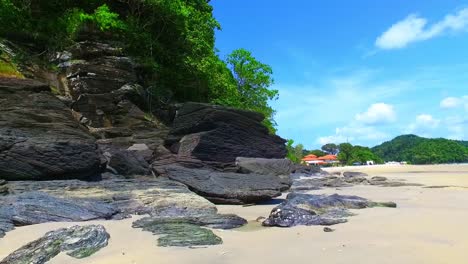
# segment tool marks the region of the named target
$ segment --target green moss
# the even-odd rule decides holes
[[[210,230],[190,223],[186,220],[182,219],[163,219],[165,220],[154,221],[147,224],[143,227],[143,230],[152,232],[153,234],[160,235],[158,242],[158,246],[165,247],[175,246],[179,247],[200,246],[215,245],[222,244],[222,239],[216,235]]]
[[[397,207],[396,203],[392,202],[371,202],[370,204],[369,202],[369,207],[384,207],[395,208]]]
[[[0,77],[7,77],[24,78],[24,76],[18,71],[14,65],[14,64],[8,62],[1,58],[0,59]]]
[[[51,91],[54,95],[60,95],[59,89],[56,87],[51,85],[50,87]]]
[[[71,252],[66,254],[68,255],[75,258],[80,259],[88,257],[92,255],[97,252],[100,248],[90,247],[92,248],[81,248],[77,250]]]

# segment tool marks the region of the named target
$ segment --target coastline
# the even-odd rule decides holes
[[[218,207],[220,213],[234,213],[249,220],[249,225],[239,229],[222,231],[214,230],[224,241],[222,245],[203,248],[163,248],[157,246],[157,237],[148,232],[131,228],[131,224],[136,218],[119,221],[96,221],[76,224],[83,225],[99,223],[104,225],[111,235],[109,245],[90,257],[82,260],[77,260],[61,254],[48,263],[62,263],[73,264],[88,263],[92,264],[201,263],[309,263],[313,262],[326,263],[460,263],[466,263],[465,251],[468,246],[468,228],[465,223],[468,218],[468,189],[463,187],[468,187],[468,165],[459,165],[413,166],[407,165],[397,167],[371,166],[363,168],[351,167],[352,171],[363,171],[372,176],[382,176],[427,185],[451,185],[459,187],[441,188],[426,188],[419,186],[392,187],[360,186],[319,190],[310,193],[335,193],[356,195],[378,201],[395,201],[398,205],[397,209],[381,208],[373,208],[353,211],[356,215],[349,218],[349,222],[333,226],[336,231],[332,233],[325,233],[322,226],[302,226],[290,228],[270,228],[262,227],[254,220],[260,216],[267,216],[275,204],[261,205],[247,207],[224,205]],[[71,226],[76,223],[49,223],[18,228],[0,239],[0,259],[27,243],[41,236],[48,231],[63,227]]]

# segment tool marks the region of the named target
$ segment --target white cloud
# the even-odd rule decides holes
[[[458,97],[448,97],[442,100],[439,107],[447,109],[452,108],[464,107],[467,112],[468,110],[468,95],[464,95],[466,96]]]
[[[355,119],[345,126],[336,128],[334,135],[325,136],[317,138],[317,143],[321,144],[351,142],[355,144],[360,144],[372,141],[382,141],[389,138],[388,134],[379,130],[377,126],[385,123],[394,122],[396,119],[396,114],[392,105],[381,103],[375,103],[370,106],[366,112],[355,115]]]
[[[346,126],[340,127],[335,129],[335,134],[329,136],[319,137],[316,142],[322,145],[329,143],[334,143],[338,144],[340,143],[349,142],[355,144],[361,144],[371,142],[380,141],[380,143],[391,136],[386,133],[381,131],[377,128],[373,126],[368,126],[357,122],[353,122]]]
[[[356,120],[365,124],[375,124],[390,123],[396,121],[396,114],[392,105],[387,104],[383,103],[375,103],[370,106],[366,112],[357,114],[355,117]]]
[[[427,114],[421,114],[416,117],[416,118],[415,122],[411,123],[408,127],[405,133],[416,133],[420,135],[427,136],[429,131],[431,131],[435,129],[439,126],[440,122],[440,120],[435,118],[431,115]]]
[[[435,23],[430,26],[427,26],[428,20],[415,14],[410,15],[401,21],[398,22],[391,26],[388,30],[378,37],[375,43],[376,46],[381,49],[396,49],[403,48],[412,43],[427,40],[442,35],[449,32],[459,32],[468,29],[468,8],[464,8],[455,14],[446,15],[444,19]]]
[[[446,118],[444,122],[447,129],[450,133],[448,137],[451,139],[460,140],[465,140],[466,138],[466,134],[468,131],[468,119],[466,119],[460,116],[451,116]]]
[[[455,108],[459,106],[462,102],[463,101],[459,98],[453,97],[447,97],[441,101],[440,106],[443,108]]]

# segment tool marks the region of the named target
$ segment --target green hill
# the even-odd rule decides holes
[[[441,138],[425,138],[414,135],[403,135],[397,137],[392,140],[372,148],[372,151],[386,161],[406,161],[415,164],[429,164],[452,163],[457,163],[468,162],[468,141],[458,141]]]

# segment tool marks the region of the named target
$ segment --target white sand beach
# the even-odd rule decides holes
[[[264,228],[254,220],[260,216],[267,216],[274,205],[266,205],[246,207],[238,206],[218,206],[220,213],[234,213],[251,221],[249,225],[236,230],[214,231],[225,241],[222,245],[203,248],[163,248],[157,246],[157,238],[150,233],[131,228],[131,224],[136,218],[119,221],[98,221],[77,224],[82,225],[98,223],[104,225],[111,236],[109,245],[92,256],[82,260],[76,260],[62,254],[53,259],[50,263],[61,264],[115,264],[194,263],[214,264],[225,263],[315,263],[402,264],[406,263],[443,264],[467,264],[468,233],[468,164],[463,165],[407,166],[391,165],[344,168],[331,168],[326,171],[361,171],[373,176],[381,176],[434,187],[451,186],[446,188],[425,188],[418,186],[392,187],[362,186],[315,191],[311,193],[333,193],[357,195],[377,201],[395,201],[399,208],[373,208],[353,211],[358,215],[349,218],[349,222],[333,226],[336,231],[331,233],[325,233],[322,226],[303,226],[291,228]],[[0,259],[27,243],[42,236],[45,232],[59,228],[71,226],[76,223],[49,223],[18,228],[0,239]]]

